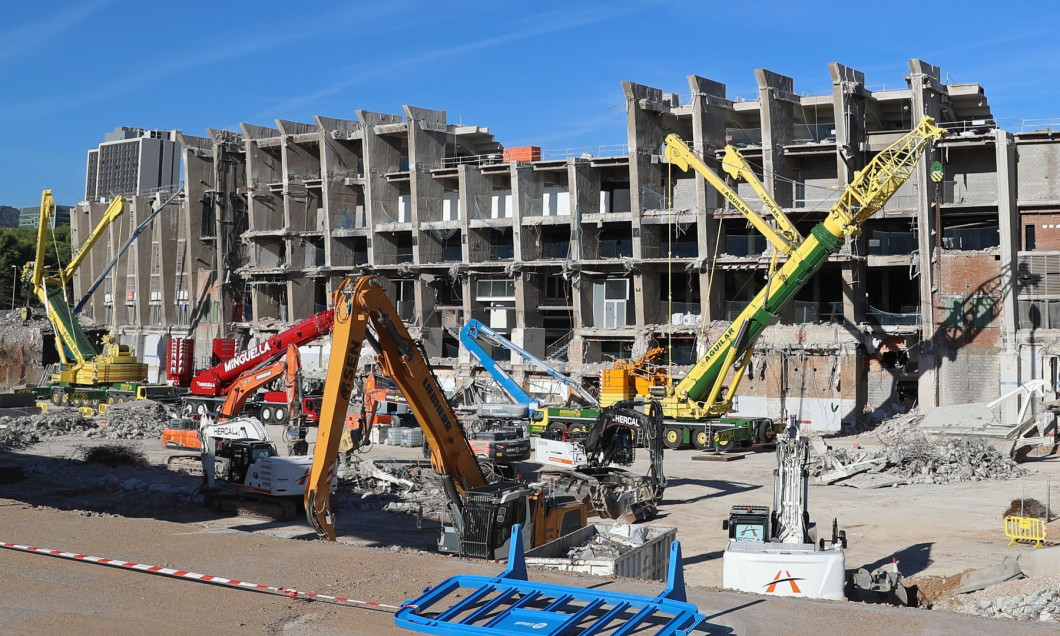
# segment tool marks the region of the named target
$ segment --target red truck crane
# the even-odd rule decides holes
[[[301,346],[308,344],[330,333],[333,325],[333,309],[320,312],[261,342],[209,368],[192,373],[191,355],[194,341],[183,339],[173,339],[170,344],[167,378],[176,386],[188,388],[188,393],[181,399],[182,415],[194,417],[218,409],[238,378],[244,373],[279,359],[290,345]],[[285,406],[286,397],[283,392],[265,392],[263,400],[249,402],[244,409],[247,414],[256,416],[266,423],[284,423],[289,415]],[[302,407],[308,419],[315,420],[316,409],[312,398],[304,398]]]

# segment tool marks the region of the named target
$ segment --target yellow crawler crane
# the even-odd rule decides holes
[[[121,383],[140,383],[147,378],[147,365],[137,360],[126,346],[118,344],[111,336],[104,337],[102,353],[98,352],[70,308],[66,294],[67,287],[75,272],[108,225],[117,219],[125,210],[126,200],[119,196],[112,201],[99,222],[78,249],[65,267],[59,266],[55,272],[46,271],[44,264],[48,230],[55,206],[51,190],[43,190],[41,201],[35,260],[23,266],[22,280],[29,285],[43,306],[56,334],[56,346],[61,363],[51,379],[54,384],[76,387],[96,387]]]

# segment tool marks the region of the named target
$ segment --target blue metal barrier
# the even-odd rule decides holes
[[[450,636],[498,636],[504,634],[530,634],[552,636],[588,635],[603,632],[617,636],[634,633],[664,636],[685,636],[704,620],[695,604],[687,603],[679,542],[672,543],[666,589],[656,597],[533,582],[528,581],[519,525],[513,528],[507,568],[499,577],[457,575],[432,588],[426,588],[419,598],[407,601],[395,616],[395,623],[402,628],[423,633]]]

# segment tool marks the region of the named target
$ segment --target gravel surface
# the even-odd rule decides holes
[[[495,575],[502,569],[498,564],[463,561],[434,553],[438,526],[426,501],[435,499],[418,448],[378,447],[360,457],[358,467],[345,471],[336,501],[338,544],[320,543],[303,518],[283,525],[247,517],[223,517],[202,507],[197,476],[155,467],[111,467],[83,462],[84,449],[117,443],[98,431],[123,426],[112,411],[106,424],[79,419],[64,409],[49,413],[37,430],[11,419],[0,422],[19,433],[20,446],[0,446],[0,540],[179,568],[264,583],[396,604],[458,572]],[[741,462],[695,462],[696,451],[666,451],[666,471],[671,483],[654,526],[678,527],[690,597],[722,632],[763,633],[783,624],[790,633],[816,633],[822,623],[843,634],[878,633],[880,624],[902,633],[1018,633],[1057,626],[1039,621],[985,618],[979,600],[1025,596],[1014,604],[1034,606],[1039,586],[978,591],[975,604],[944,605],[964,570],[991,565],[1025,547],[1009,547],[1001,531],[1000,516],[1022,489],[1042,499],[1043,472],[1060,476],[1060,463],[1038,462],[1021,480],[918,484],[874,490],[810,484],[810,518],[830,527],[833,515],[848,532],[847,570],[872,569],[896,557],[907,583],[934,582],[932,602],[946,611],[821,602],[715,591],[721,584],[721,556],[725,541],[721,523],[731,505],[771,502],[773,453],[748,453]],[[153,629],[168,633],[396,633],[390,614],[234,591],[0,550],[0,592],[11,607],[0,615],[0,633],[54,634],[75,618],[85,633],[140,633]],[[581,586],[622,586],[654,596],[661,586],[532,572],[535,581],[553,577]],[[146,453],[155,465],[168,455],[157,438],[116,440]],[[134,409],[133,428],[151,426],[153,419]],[[869,451],[868,438],[829,441],[849,451],[854,440]],[[524,462],[520,470],[531,480],[536,466]],[[646,470],[646,460],[639,459],[633,470]],[[26,445],[25,435],[35,435],[39,441]],[[1012,614],[1008,601],[995,606]],[[379,468],[393,479],[372,475]]]

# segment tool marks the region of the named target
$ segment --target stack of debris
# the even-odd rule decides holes
[[[158,439],[170,420],[171,414],[164,404],[150,400],[137,400],[119,404],[109,405],[104,416],[99,421],[99,428],[88,433],[89,438],[95,436],[110,439]]]
[[[1014,461],[1004,456],[989,443],[979,438],[947,438],[933,441],[920,434],[917,439],[887,445],[872,451],[861,451],[815,446],[816,456],[810,468],[811,473],[820,483],[831,484],[862,473],[873,475],[886,475],[889,479],[872,481],[874,487],[904,484],[945,484],[992,479],[1010,479],[1025,476],[1029,472]]]
[[[1060,622],[1060,576],[1053,576],[1017,579],[994,585],[973,593],[960,595],[936,604],[933,608],[994,618],[1005,618],[1023,621]]]
[[[648,535],[648,527],[633,524],[615,523],[608,532],[595,534],[587,545],[572,547],[567,554],[569,558],[577,560],[591,560],[600,558],[615,559],[631,552],[636,548],[644,544]]]
[[[431,469],[428,461],[376,460],[355,460],[349,468],[340,472],[339,484],[332,501],[337,509],[368,511],[379,510],[437,518],[448,513],[447,500],[438,477]]]
[[[96,425],[83,417],[77,408],[69,408],[51,407],[48,412],[34,416],[12,417],[0,418],[0,450],[18,450],[26,448],[46,438],[87,432],[95,429]]]

